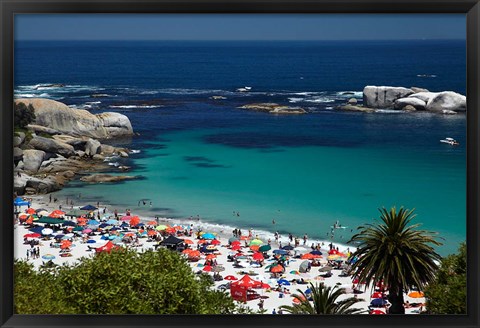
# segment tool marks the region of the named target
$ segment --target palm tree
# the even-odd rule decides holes
[[[341,301],[337,301],[338,297],[345,294],[345,290],[337,286],[331,287],[327,287],[322,284],[314,286],[314,285],[310,283],[311,294],[309,296],[299,289],[296,290],[300,293],[298,294],[292,294],[293,298],[297,298],[300,302],[291,306],[284,305],[279,308],[291,314],[359,314],[365,311],[363,310],[350,307],[361,300],[352,297]],[[308,301],[310,297],[313,302]]]
[[[388,313],[397,314],[405,314],[403,295],[410,287],[414,286],[421,290],[430,282],[434,280],[435,274],[438,269],[437,263],[441,258],[429,244],[440,245],[442,244],[434,239],[437,233],[423,230],[415,230],[420,224],[409,225],[414,216],[414,211],[402,208],[397,212],[395,206],[388,211],[384,208],[379,209],[381,222],[377,224],[367,224],[358,228],[360,232],[354,235],[348,243],[356,242],[357,250],[351,255],[358,260],[352,264],[353,275],[358,278],[359,282],[374,286],[381,281],[388,288],[389,294],[388,299],[391,304]]]

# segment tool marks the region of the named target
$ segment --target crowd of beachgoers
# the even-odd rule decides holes
[[[354,297],[359,301],[352,307],[364,310],[366,314],[386,314],[390,305],[387,299],[388,290],[380,284],[368,288],[351,275],[350,266],[355,249],[334,243],[309,240],[306,234],[301,237],[275,232],[273,239],[268,237],[264,232],[242,227],[231,230],[203,222],[197,217],[178,219],[141,217],[128,209],[121,213],[105,204],[73,204],[73,199],[62,204],[50,195],[22,199],[22,205],[16,206],[15,223],[15,258],[29,261],[35,268],[51,264],[74,264],[82,257],[92,257],[101,252],[108,252],[121,247],[132,248],[141,251],[166,247],[183,255],[195,273],[210,275],[217,290],[224,290],[253,310],[264,310],[266,314],[282,314],[281,305],[291,305],[300,301],[291,296],[301,290],[308,295],[310,283],[342,288],[346,291],[338,300]],[[410,314],[421,313],[425,308],[425,299],[422,292],[414,291],[405,295],[405,313]],[[233,286],[246,285],[246,292],[239,300]]]

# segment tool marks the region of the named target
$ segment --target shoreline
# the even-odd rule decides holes
[[[172,226],[177,224],[182,225],[189,226],[192,224],[203,231],[207,230],[216,233],[223,238],[227,239],[232,237],[232,231],[239,228],[247,234],[250,228],[253,236],[258,235],[259,238],[266,241],[269,239],[276,245],[275,240],[274,231],[260,229],[256,229],[243,225],[233,226],[229,224],[205,221],[200,218],[199,220],[192,218],[176,218],[151,215],[140,209],[133,209],[132,214],[139,216],[141,221],[145,223],[154,220],[158,217],[160,223],[171,223]],[[331,241],[319,239],[314,239],[309,237],[307,242],[304,246],[302,236],[296,236],[300,241],[300,246],[310,247],[313,242],[315,245],[319,244],[325,249],[331,242],[334,247],[338,247],[339,251],[344,252],[348,251],[353,252],[356,248],[352,245],[343,244],[336,241]],[[29,197],[40,204],[40,207],[48,207],[52,210],[56,207],[53,205],[62,205],[62,209],[70,210],[70,206],[63,208],[62,202],[52,203],[48,202],[48,195],[33,195]],[[280,233],[279,240],[282,246],[288,245],[290,242],[288,238],[288,233]],[[108,216],[113,219],[113,213],[112,206],[108,204],[104,204],[100,203],[100,209],[107,206],[107,214],[111,214]],[[125,214],[121,211],[119,211],[119,218]],[[78,208],[76,204],[73,209]],[[97,205],[92,203],[95,207]]]

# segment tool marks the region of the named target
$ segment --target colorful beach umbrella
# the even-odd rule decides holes
[[[48,260],[52,260],[56,258],[55,257],[53,254],[46,254],[42,256],[42,259]]]
[[[262,245],[263,243],[263,241],[259,239],[254,239],[250,241],[249,246],[256,245]]]
[[[408,294],[409,297],[414,298],[422,298],[424,297],[424,293],[422,292],[417,291],[413,291]]]
[[[201,235],[201,238],[204,239],[214,239],[216,238],[214,234],[210,233],[205,233]]]
[[[26,234],[22,237],[27,238],[37,238],[41,237],[41,234],[37,233],[30,233]]]
[[[192,240],[188,239],[184,239],[184,243],[188,245],[193,245],[194,243]]]
[[[373,310],[369,313],[372,315],[385,315],[386,313],[382,311],[377,309],[378,310]]]
[[[256,252],[258,253],[254,253],[252,257],[255,261],[260,261],[264,260],[264,255],[263,257],[262,253]]]
[[[265,245],[260,246],[258,250],[261,252],[266,252],[270,250],[271,250],[271,246],[267,244]]]

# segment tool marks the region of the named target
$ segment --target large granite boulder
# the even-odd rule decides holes
[[[45,157],[45,151],[33,149],[23,150],[23,155],[24,169],[25,171],[34,173],[37,172],[41,165]]]
[[[129,119],[124,115],[117,113],[104,113],[95,115],[85,110],[71,108],[60,102],[48,99],[34,98],[24,98],[15,100],[16,104],[22,102],[26,105],[32,105],[35,111],[36,118],[35,125],[42,126],[66,134],[74,136],[87,136],[93,138],[103,139],[122,136],[130,136],[134,134]]]
[[[13,139],[13,146],[16,147],[20,146],[23,140],[18,136],[14,136]]]
[[[426,108],[428,111],[446,113],[449,111],[462,112],[466,112],[466,97],[460,94],[450,91],[446,91],[439,93],[428,101]]]
[[[75,154],[73,146],[56,140],[37,136],[30,141],[29,144],[30,147],[38,150],[42,150],[46,152],[51,153],[59,154],[65,157],[75,156]]]
[[[101,145],[99,141],[93,139],[89,139],[86,144],[85,147],[85,154],[88,156],[92,156],[98,154],[100,151],[100,147]]]
[[[409,96],[408,98],[416,98],[421,100],[425,102],[426,103],[428,103],[428,101],[438,95],[438,93],[434,92],[418,92],[420,93],[415,93]]]
[[[102,122],[103,127],[104,127],[109,138],[112,138],[124,136],[129,136],[133,134],[133,130],[130,122],[128,118],[124,115],[119,113],[113,112],[107,112],[105,113],[97,114],[98,119]]]
[[[414,107],[415,110],[425,110],[426,106],[426,102],[418,98],[414,98],[409,97],[405,98],[401,98],[396,100],[394,104],[394,109],[402,110],[406,107],[410,105],[410,106]]]
[[[374,108],[393,108],[394,104],[397,99],[404,98],[414,93],[411,89],[406,88],[402,87],[378,86],[366,86],[363,91],[363,103],[365,107]]]
[[[23,155],[23,150],[21,148],[15,147],[14,147],[13,151],[13,155],[15,160],[19,160],[22,159]]]
[[[30,130],[36,133],[37,134],[43,133],[51,135],[61,134],[60,133],[58,130],[43,126],[40,125],[30,124],[26,127]]]

